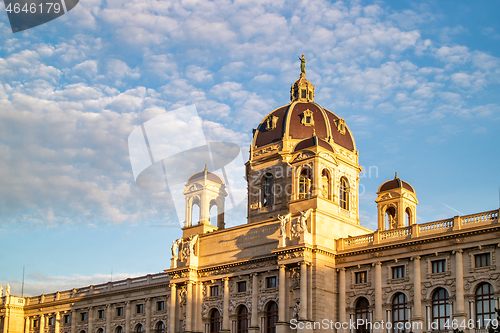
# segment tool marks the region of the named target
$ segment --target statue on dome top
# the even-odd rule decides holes
[[[301,70],[301,74],[306,74],[305,65],[306,61],[304,56],[303,54],[301,58],[299,55],[299,59],[301,62],[301,66],[300,64]]]

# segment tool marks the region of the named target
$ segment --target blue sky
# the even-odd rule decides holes
[[[150,192],[135,185],[128,156],[127,137],[135,127],[167,111],[195,103],[201,117],[207,139],[236,142],[248,153],[252,130],[268,112],[289,102],[289,87],[299,75],[298,54],[307,58],[307,77],[316,87],[316,101],[345,119],[355,138],[361,162],[367,172],[361,180],[360,221],[366,227],[376,228],[376,192],[379,184],[394,177],[394,172],[414,186],[420,202],[417,209],[419,223],[499,208],[500,42],[499,1],[354,1],[350,2],[306,1],[217,1],[81,0],[77,7],[59,19],[20,33],[12,34],[3,5],[0,12],[0,284],[10,283],[13,293],[20,294],[22,267],[26,266],[26,294],[40,294],[108,281],[113,270],[113,280],[162,271],[169,267],[171,240],[182,235],[169,193]],[[245,224],[245,215],[233,213],[229,225]]]

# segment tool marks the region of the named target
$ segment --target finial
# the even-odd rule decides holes
[[[204,178],[207,178],[208,171],[207,168],[207,164],[205,164],[204,173]]]
[[[395,173],[395,179],[397,179],[398,178],[397,171]]]
[[[317,135],[316,134],[314,127],[313,130],[313,137]]]

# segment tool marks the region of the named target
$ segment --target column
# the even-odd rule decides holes
[[[464,298],[463,263],[463,252],[460,248],[459,250],[453,251],[455,252],[456,280],[456,305],[455,312],[452,316],[457,319],[460,324],[465,318]]]
[[[193,283],[192,281],[188,281],[187,283],[186,281],[186,328],[185,328],[187,332],[191,332],[192,330],[192,316],[193,296],[192,298],[193,291],[192,289]]]
[[[426,329],[423,326],[422,309],[421,298],[421,265],[420,256],[415,256],[417,257],[413,257],[413,267],[414,275],[413,273],[414,283],[414,308],[412,322],[416,322],[421,323],[416,325],[413,329],[415,333],[419,333],[421,331]],[[422,325],[422,330],[419,325]]]
[[[279,289],[278,302],[278,321],[276,324],[276,333],[284,333],[288,325],[286,322],[286,265],[279,265],[279,279],[278,284]]]
[[[44,332],[45,324],[45,316],[46,315],[42,314],[40,316],[40,321],[39,332],[42,333]]]
[[[72,310],[71,315],[71,333],[76,333],[77,317],[77,312],[74,310]]]
[[[380,322],[383,320],[382,305],[382,266],[381,262],[374,263],[375,269],[375,305],[374,318],[374,322]],[[374,329],[375,333],[382,331],[380,329],[378,330]]]
[[[222,330],[225,331],[230,331],[229,320],[229,279],[228,277],[224,278],[223,277],[224,284],[224,288],[223,309],[223,317]]]
[[[131,333],[131,326],[130,328],[131,320],[131,305],[130,301],[127,301],[125,307],[125,333]]]
[[[88,318],[87,316],[88,324],[88,332],[93,332],[93,307],[89,307],[88,312]]]
[[[340,323],[342,323],[346,322],[346,269],[344,268],[340,268],[339,271],[339,286],[338,303],[339,301],[338,310],[339,311],[338,318]],[[340,329],[339,331],[344,333],[347,329]]]
[[[152,311],[151,307],[152,303],[150,298],[147,298],[145,304],[146,325],[145,329],[145,333],[150,333],[151,331],[151,315]]]
[[[302,320],[307,320],[307,315],[308,311],[307,306],[307,266],[306,262],[302,262],[301,264],[300,262],[300,304],[299,319]]]
[[[198,282],[197,287],[198,285],[198,300],[196,313],[197,319],[197,332],[203,332],[204,328],[201,312],[202,308],[203,298],[203,282]]]
[[[258,323],[258,294],[259,290],[258,285],[258,275],[259,274],[256,273],[252,274],[252,300],[251,319],[250,328],[255,328],[253,331],[257,332],[259,324]]]
[[[107,306],[106,321],[106,328],[105,332],[107,333],[111,333],[111,325],[113,313],[113,308],[112,304],[108,304]]]
[[[169,326],[169,333],[175,333],[176,319],[176,295],[177,293],[175,284],[170,284],[171,289],[170,296],[170,305]]]
[[[60,331],[60,312],[56,312],[55,315],[55,320],[54,327],[55,325],[54,331],[55,333],[59,333]]]
[[[29,333],[30,331],[30,318],[28,315],[25,319],[25,328],[24,332],[26,333]]]

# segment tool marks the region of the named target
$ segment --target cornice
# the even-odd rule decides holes
[[[41,303],[25,305],[24,307],[24,311],[35,310],[38,308],[44,308],[53,307],[86,301],[106,297],[110,297],[118,295],[123,294],[140,291],[155,289],[169,286],[170,282],[171,281],[161,282],[161,283],[142,286],[133,287],[125,288],[120,290],[116,290],[106,291],[98,294],[88,295],[72,298],[63,299]],[[95,305],[86,305],[82,307],[96,306],[100,306],[102,304],[97,304]],[[113,303],[119,303],[123,301],[118,302],[110,302]]]

